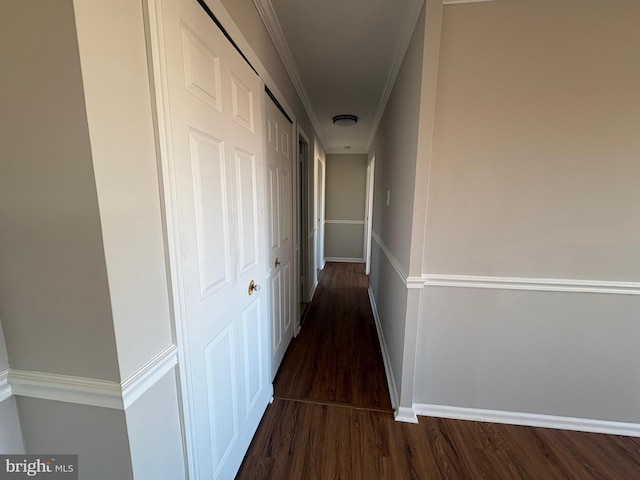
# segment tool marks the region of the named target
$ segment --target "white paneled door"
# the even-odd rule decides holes
[[[180,340],[187,444],[191,479],[229,479],[234,477],[271,396],[268,306],[266,282],[267,263],[266,240],[265,178],[263,114],[264,91],[260,79],[236,51],[195,0],[151,0],[150,5],[156,85],[158,89],[160,131],[165,133],[163,169],[172,255],[178,331]]]
[[[293,336],[293,273],[292,253],[293,211],[293,185],[292,170],[294,156],[292,150],[292,125],[272,101],[267,98],[265,107],[266,129],[267,187],[268,219],[268,236],[270,275],[271,341],[271,380],[275,376],[288,346]]]

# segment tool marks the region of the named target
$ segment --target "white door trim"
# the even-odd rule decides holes
[[[367,276],[370,272],[371,260],[372,234],[372,224],[374,189],[375,169],[375,151],[367,166],[365,214],[365,231],[364,246],[365,268],[365,273]]]

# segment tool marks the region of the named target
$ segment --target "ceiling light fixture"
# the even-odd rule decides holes
[[[354,125],[358,122],[358,117],[354,115],[347,114],[343,114],[341,115],[337,115],[333,117],[333,122],[335,125],[344,126],[349,126]]]

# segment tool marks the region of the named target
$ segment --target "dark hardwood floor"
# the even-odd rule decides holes
[[[369,480],[438,479],[573,479],[612,479],[629,480],[640,479],[640,438],[627,437],[424,417],[419,417],[419,425],[395,422],[390,407],[382,361],[366,292],[367,281],[361,265],[343,264],[327,264],[301,333],[292,343],[275,382],[275,400],[267,409],[237,477],[241,479]]]
[[[275,398],[314,401],[329,404],[335,403],[391,412],[391,406],[380,348],[367,291],[368,281],[363,264],[349,264],[327,263],[319,278],[319,283],[313,300],[309,306],[301,333],[292,341],[274,382]]]

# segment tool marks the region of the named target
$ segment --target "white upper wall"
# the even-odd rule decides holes
[[[640,2],[618,0],[537,0],[450,5],[445,7],[438,84],[434,158],[431,169],[426,252],[422,271],[432,273],[638,281],[640,277],[640,216],[637,211],[640,204]]]
[[[100,221],[85,108],[72,1],[33,0],[28,2],[2,2],[0,8],[0,56],[7,74],[0,78],[1,125],[0,130],[0,245],[0,312],[12,368],[119,381],[119,377]]]

